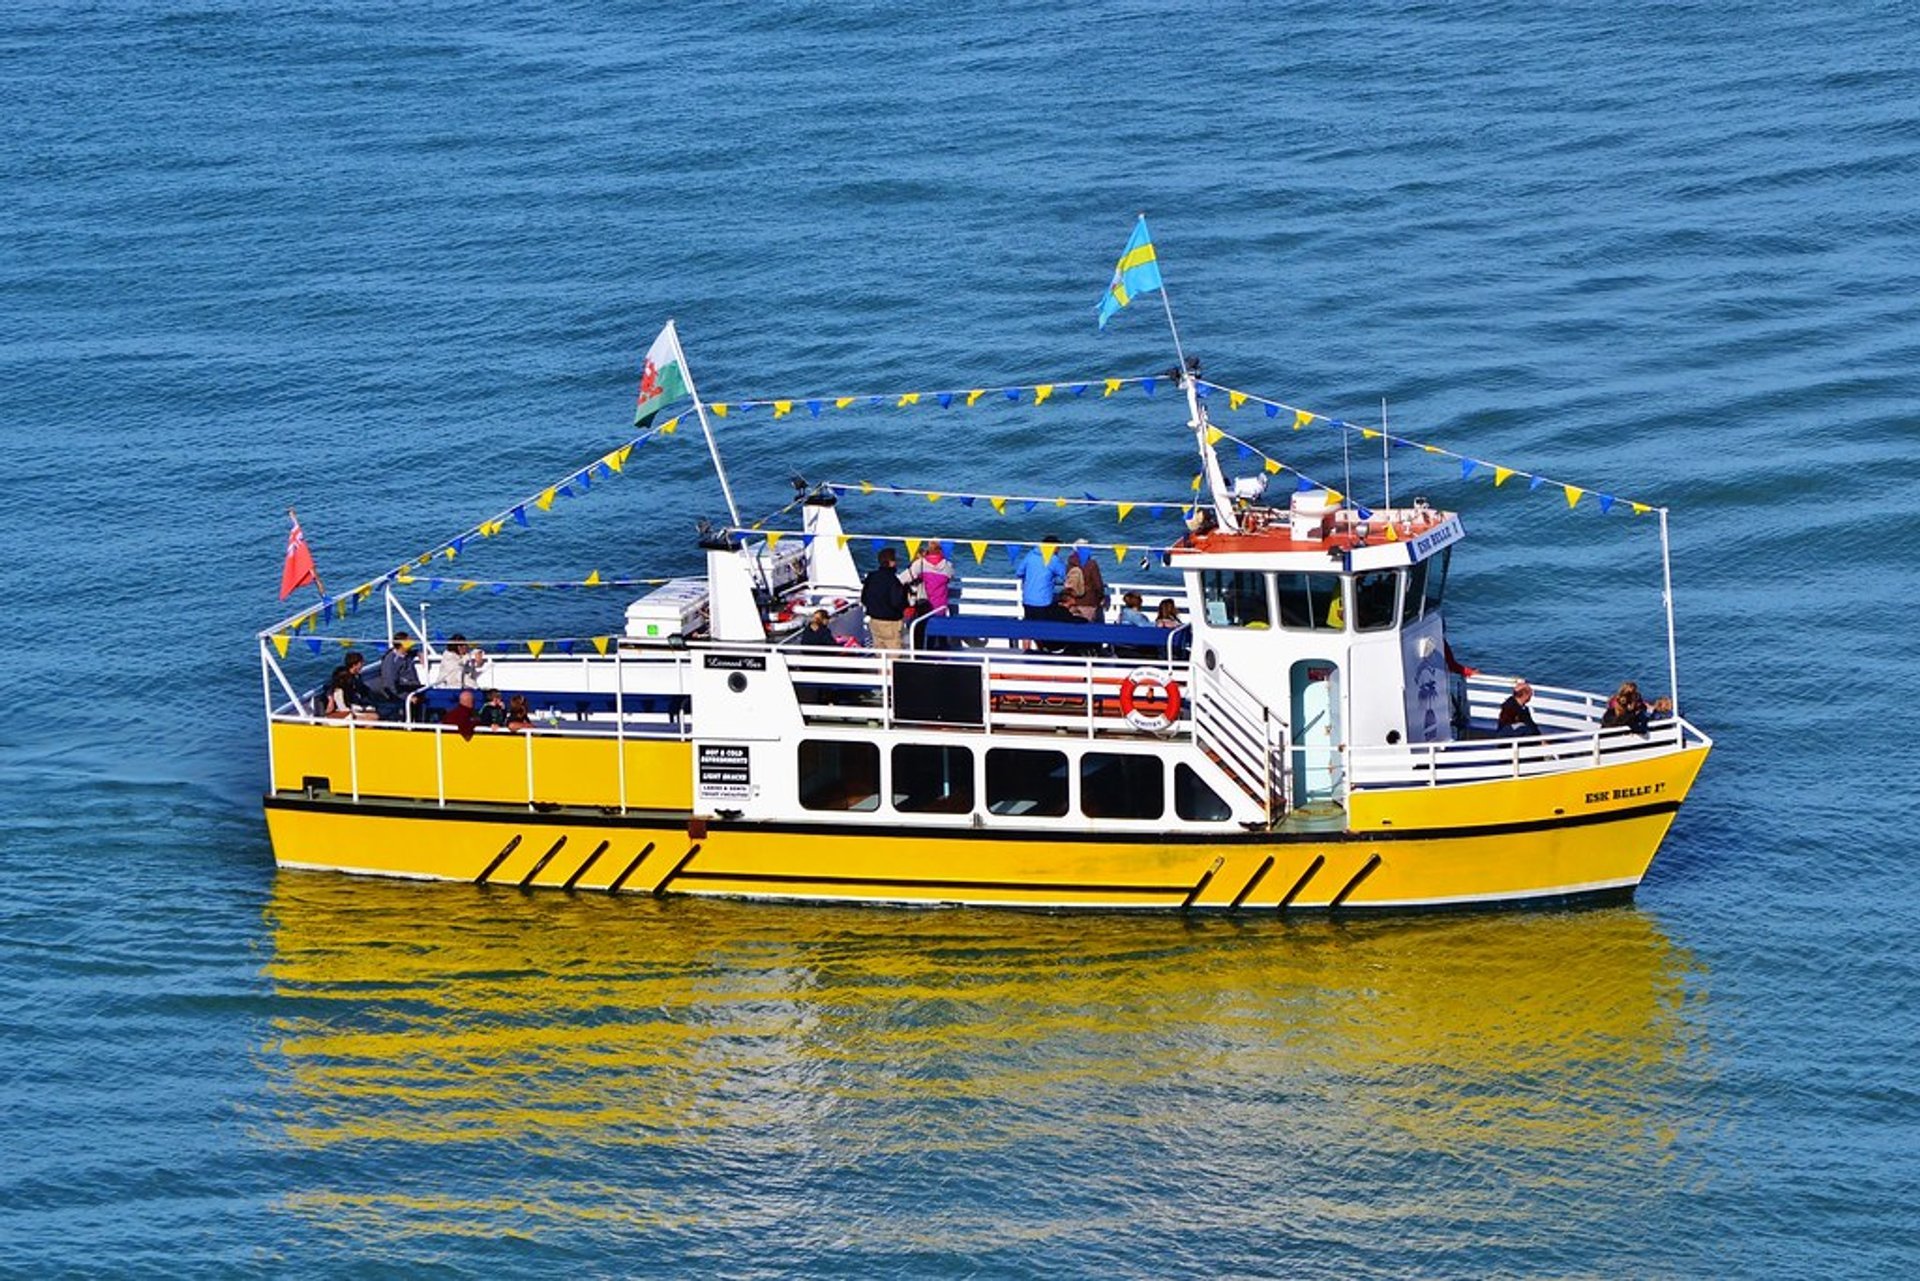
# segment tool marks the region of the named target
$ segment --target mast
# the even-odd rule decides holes
[[[1216,452],[1209,445],[1207,439],[1209,424],[1204,409],[1199,402],[1195,371],[1189,367],[1178,333],[1162,268],[1155,262],[1161,278],[1159,290],[1178,362],[1176,377],[1185,393],[1189,409],[1189,428],[1193,431],[1205,481],[1209,491],[1216,520],[1222,531],[1237,532],[1239,526]]]
[[[672,331],[675,351],[680,355],[681,372],[686,381],[688,394],[693,402],[728,510],[730,527],[738,527],[742,524],[703,403],[698,395],[690,367],[678,339],[676,322],[670,318],[667,328]]]
[[[1676,726],[1677,743],[1685,733],[1680,727],[1680,709],[1677,684],[1677,652],[1675,631],[1670,548],[1667,507],[1659,508],[1663,577],[1663,596],[1667,634],[1669,677],[1669,697]]]

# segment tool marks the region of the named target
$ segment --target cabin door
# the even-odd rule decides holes
[[[1340,773],[1336,746],[1340,742],[1338,668],[1332,660],[1304,660],[1293,663],[1290,674],[1292,743],[1293,806],[1332,799],[1337,793]]]

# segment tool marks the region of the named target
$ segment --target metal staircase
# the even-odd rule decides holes
[[[1286,726],[1265,703],[1224,670],[1209,671],[1198,661],[1191,668],[1191,683],[1195,694],[1192,715],[1193,742],[1221,768],[1222,772],[1263,808],[1270,826],[1282,819],[1286,809],[1287,781]]]

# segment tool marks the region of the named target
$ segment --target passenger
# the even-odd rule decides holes
[[[412,640],[408,631],[395,631],[392,643],[382,656],[376,677],[369,685],[383,720],[393,721],[405,719],[410,701],[421,687],[417,661],[412,652]]]
[[[882,548],[878,554],[876,568],[863,580],[861,598],[875,649],[898,650],[902,648],[901,631],[908,603],[907,591],[899,576],[896,553],[890,548]]]
[[[1123,606],[1116,619],[1116,623],[1120,625],[1146,627],[1154,625],[1154,621],[1144,614],[1142,595],[1136,591],[1130,591],[1123,594]]]
[[[502,694],[496,689],[490,689],[484,692],[484,702],[475,715],[476,726],[487,728],[505,728],[508,717],[508,709]]]
[[[438,687],[460,689],[478,689],[478,678],[487,661],[485,652],[467,643],[464,635],[455,633],[441,654],[434,685]]]
[[[471,740],[478,722],[474,706],[474,692],[470,689],[461,689],[458,694],[456,703],[441,715],[441,723],[458,731],[463,740]]]
[[[838,648],[838,640],[831,629],[829,615],[825,609],[816,609],[799,635],[797,642],[799,646],[812,647]]]
[[[329,682],[324,700],[324,715],[330,719],[378,722],[378,714],[370,707],[356,700],[357,675],[345,663],[336,668]]]
[[[1172,598],[1165,598],[1159,603],[1155,620],[1155,625],[1164,629],[1177,629],[1183,625],[1176,603]]]
[[[1609,701],[1600,723],[1602,728],[1626,727],[1643,736],[1648,733],[1650,719],[1654,715],[1671,713],[1671,703],[1668,698],[1660,697],[1650,706],[1644,701],[1634,681],[1625,681]]]
[[[1534,692],[1525,678],[1514,680],[1511,693],[1498,710],[1497,731],[1499,735],[1512,737],[1539,736],[1541,732],[1533,718],[1528,705]]]
[[[951,613],[951,583],[955,573],[954,562],[947,556],[938,540],[928,542],[910,567],[910,579],[919,585],[916,602],[929,616],[944,617]],[[925,641],[925,649],[948,649],[948,638],[928,636]]]
[[[1046,547],[1058,547],[1057,535],[1046,534],[1041,545],[1033,547],[1019,563],[1015,571],[1021,582],[1021,598],[1024,618],[1057,621],[1071,621],[1073,616],[1058,603],[1065,584],[1067,571],[1058,552],[1051,556],[1046,554]]]
[[[1089,549],[1087,540],[1077,540],[1068,553],[1067,592],[1066,606],[1071,613],[1085,621],[1098,622],[1103,619],[1109,598],[1097,559]]]
[[[364,658],[356,651],[348,651],[343,657],[343,664],[350,678],[349,702],[352,707],[371,711],[377,709],[377,698],[367,684],[364,675]]]
[[[525,696],[516,694],[509,701],[506,713],[505,728],[511,731],[530,731],[533,727],[530,711]]]

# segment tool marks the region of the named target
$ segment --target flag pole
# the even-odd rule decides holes
[[[314,567],[313,579],[317,592],[324,598],[326,594],[323,583],[318,573],[316,563]],[[300,529],[300,523],[294,508],[290,505],[287,510],[296,529]],[[312,561],[312,553],[310,544],[306,544],[309,560]],[[305,543],[304,530],[301,529],[302,542]]]
[[[1194,432],[1199,456],[1211,495],[1215,516],[1222,529],[1237,532],[1238,523],[1233,513],[1231,502],[1225,492],[1225,484],[1217,456],[1207,444],[1207,421],[1199,402],[1196,379],[1187,362],[1175,321],[1164,277],[1164,268],[1159,262],[1156,249],[1154,263],[1160,278],[1159,290],[1176,353],[1179,382],[1185,393],[1190,411],[1190,424]],[[1144,221],[1143,210],[1138,216]]]
[[[703,403],[698,395],[690,367],[678,338],[676,322],[670,318],[667,327],[673,333],[674,350],[679,354],[682,373],[686,381],[688,393],[694,404],[727,507],[732,527],[740,527],[741,522],[725,469],[720,457]]]

